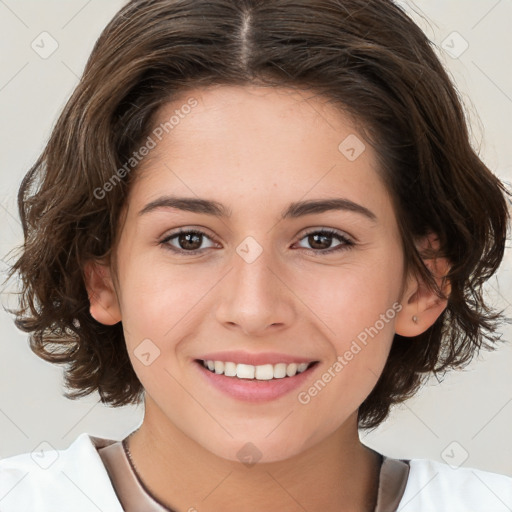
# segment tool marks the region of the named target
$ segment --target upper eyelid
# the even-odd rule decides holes
[[[307,230],[301,234],[300,239],[301,239],[310,234],[321,232],[326,232],[331,235],[336,235],[352,240],[350,241],[355,241],[355,238],[346,232],[345,231],[334,228],[322,227],[324,228],[312,228]]]
[[[209,234],[206,228],[199,228],[191,227],[189,228],[178,228],[178,230],[166,234],[162,237],[162,241],[167,240],[176,236],[183,233],[194,233],[196,232],[208,238],[214,242],[219,243],[217,237],[213,235]]]

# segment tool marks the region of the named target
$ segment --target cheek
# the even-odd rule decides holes
[[[356,411],[374,388],[387,360],[394,335],[394,321],[397,311],[397,305],[382,309],[370,303],[365,310],[352,314],[353,308],[347,310],[347,314],[341,314],[335,327],[337,335],[331,335],[329,339],[333,350],[333,355],[318,372],[315,379],[297,393],[297,398],[312,429],[319,435],[323,432],[332,432],[347,420],[348,416]],[[382,311],[382,316],[375,313]],[[373,306],[375,314],[371,312]]]
[[[322,321],[316,324],[321,327],[331,347],[331,357],[312,388],[304,390],[305,394],[301,403],[316,403],[313,407],[340,406],[339,411],[355,410],[368,395],[375,385],[386,362],[395,332],[394,326],[397,313],[401,310],[401,306],[397,301],[400,286],[401,270],[400,254],[391,255],[369,265],[367,261],[330,269],[324,275],[316,274],[314,287],[306,286],[305,281],[300,285],[305,304],[312,304],[313,313]]]
[[[130,266],[124,269],[121,306],[123,326],[128,353],[137,376],[147,390],[161,386],[163,380],[167,385],[172,385],[171,373],[178,375],[181,370],[180,366],[188,363],[178,354],[188,342],[190,333],[197,333],[199,318],[203,319],[209,313],[205,306],[208,294],[219,280],[217,273],[210,270],[198,271],[187,265],[172,267],[154,259],[150,262],[140,257],[130,260]]]
[[[124,260],[124,265],[120,264],[120,279],[122,283],[122,297],[121,306],[124,326],[131,325],[138,333],[143,335],[151,333],[160,339],[181,319],[186,319],[187,315],[197,302],[201,300],[218,279],[217,273],[211,270],[205,269],[198,270],[197,266],[191,265],[170,263],[165,256],[165,249],[159,247],[146,250],[124,248],[124,254],[128,255]]]
[[[320,319],[326,336],[339,353],[347,348],[347,343],[376,324],[378,330],[383,332],[384,337],[388,337],[393,330],[401,279],[401,260],[399,254],[389,253],[388,257],[362,257],[342,265],[316,268],[310,274],[306,270],[296,277],[293,286],[297,293],[315,316]]]

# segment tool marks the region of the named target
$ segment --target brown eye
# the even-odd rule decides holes
[[[347,249],[355,245],[350,239],[338,231],[332,230],[327,230],[323,230],[311,231],[304,236],[301,240],[306,240],[310,247],[311,248],[303,247],[310,252],[314,252],[324,254]],[[332,246],[333,239],[337,240],[340,242],[332,248]]]
[[[206,234],[201,231],[195,230],[182,230],[178,232],[171,234],[159,243],[172,251],[179,253],[191,255],[202,251],[201,245],[205,239],[212,240]],[[174,244],[170,243],[174,240]]]
[[[196,250],[200,248],[201,243],[202,239],[202,235],[195,233],[180,233],[177,237],[177,241],[181,248],[187,250]]]

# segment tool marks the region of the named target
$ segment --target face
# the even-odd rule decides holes
[[[241,446],[250,441],[261,453],[261,462],[283,460],[309,448],[342,428],[375,386],[389,353],[402,298],[403,257],[397,224],[389,194],[379,176],[376,155],[344,114],[314,95],[289,89],[221,86],[195,90],[161,110],[151,137],[151,157],[143,160],[130,193],[117,247],[117,303],[132,364],[146,392],[146,416],[174,426],[212,453],[236,461]],[[201,360],[216,360],[213,372],[203,366]],[[293,376],[295,362],[308,368]],[[172,126],[161,127],[175,115]]]

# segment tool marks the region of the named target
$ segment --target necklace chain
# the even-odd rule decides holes
[[[123,440],[121,444],[122,444],[125,453],[128,459],[134,473],[137,479],[144,490],[149,496],[165,510],[169,512],[175,512],[173,509],[169,508],[162,503],[147,489],[142,480],[140,475],[137,470],[130,451],[128,444],[128,440],[131,435],[135,433],[135,430]]]
[[[122,443],[125,453],[131,464],[134,471],[140,479],[140,475],[139,475],[132,457],[128,445],[128,438],[132,435],[130,434],[129,436],[124,439]]]

